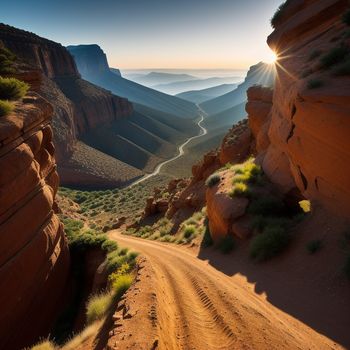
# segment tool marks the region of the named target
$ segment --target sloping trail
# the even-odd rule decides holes
[[[152,336],[159,340],[156,347],[150,345],[146,348],[173,350],[177,349],[190,350],[271,349],[340,349],[342,348],[297,320],[279,310],[267,302],[264,297],[254,293],[251,287],[246,283],[239,282],[215,269],[206,262],[199,259],[191,252],[181,247],[122,235],[117,231],[110,231],[110,237],[118,241],[120,245],[129,247],[144,255],[151,267],[152,273],[147,273],[147,281],[142,285],[143,289],[152,289],[154,296],[152,306],[148,305],[153,312],[154,332]],[[145,344],[139,346],[134,341],[130,347],[123,343],[124,348],[137,349],[146,349]],[[144,322],[146,331],[147,316],[134,322]],[[143,305],[138,305],[141,310]],[[148,335],[144,334],[145,340]]]

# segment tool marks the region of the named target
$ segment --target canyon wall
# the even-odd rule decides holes
[[[24,99],[22,104],[18,102],[13,113],[0,119],[0,288],[0,303],[1,307],[0,322],[0,349],[18,349],[31,344],[41,336],[47,335],[62,305],[62,296],[65,290],[69,267],[69,253],[63,227],[55,213],[55,197],[59,182],[55,160],[52,129],[50,125],[52,114],[52,107],[48,102],[32,91]]]
[[[342,20],[344,12],[350,7],[347,0],[325,0],[319,1],[305,0],[303,1],[288,1],[282,11],[275,30],[268,38],[268,44],[278,54],[277,73],[270,128],[268,133],[271,143],[261,160],[264,170],[273,182],[279,185],[282,192],[288,192],[296,186],[304,196],[342,215],[350,216],[350,168],[349,164],[350,154],[350,79],[348,73],[341,70],[341,65],[348,61],[350,52],[349,27]]]
[[[104,182],[111,185],[115,185],[120,182],[118,178],[112,179],[102,173],[97,174],[95,170],[101,166],[95,160],[104,156],[90,148],[88,153],[85,148],[82,150],[78,141],[86,132],[96,127],[131,115],[133,108],[127,99],[121,98],[82,79],[76,67],[74,60],[66,48],[59,44],[36,35],[4,24],[0,24],[0,39],[6,47],[16,54],[20,62],[26,63],[18,65],[19,77],[30,83],[32,87],[51,103],[53,107],[53,120],[54,142],[56,147],[58,167],[62,183],[79,183],[79,178],[82,174],[87,182]],[[79,161],[74,160],[74,166],[71,165],[71,158],[78,159],[84,158],[88,161],[84,164],[80,164]],[[37,75],[41,76],[38,84]],[[107,157],[106,162],[112,160]],[[69,173],[69,178],[65,175]],[[135,176],[139,176],[138,172]]]

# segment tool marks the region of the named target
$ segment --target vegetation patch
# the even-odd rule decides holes
[[[267,226],[262,233],[255,236],[252,240],[250,246],[250,254],[252,258],[258,261],[263,261],[269,259],[282,252],[288,245],[290,239],[289,235],[283,227],[273,226]]]
[[[27,94],[29,87],[29,85],[17,79],[13,78],[6,78],[0,77],[0,99],[3,100],[17,100],[22,98]]]
[[[207,179],[205,183],[207,187],[211,188],[213,187],[220,182],[221,178],[219,174],[214,174],[210,175]]]
[[[287,7],[287,2],[289,1],[286,1],[280,5],[274,14],[270,21],[273,28],[276,28],[277,25],[280,24],[281,20],[283,16],[283,13],[286,7]]]
[[[301,200],[303,201],[299,201],[299,205],[301,209],[302,209],[304,213],[308,213],[311,212],[311,208],[312,209],[310,200]]]
[[[12,103],[8,101],[0,100],[0,117],[2,117],[7,115],[13,111],[14,107]]]
[[[10,74],[15,72],[14,65],[15,60],[16,62],[16,55],[14,54],[0,43],[0,74]]]
[[[113,300],[113,294],[109,291],[104,293],[98,294],[91,296],[87,304],[86,309],[86,315],[87,323],[89,324],[104,317],[107,312],[112,304]]]
[[[48,340],[41,340],[40,342],[33,346],[32,346],[30,350],[55,350],[57,349],[55,345],[52,341]]]

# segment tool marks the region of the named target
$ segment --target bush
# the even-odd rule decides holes
[[[87,323],[90,324],[95,321],[101,319],[107,312],[111,305],[113,301],[113,295],[110,291],[105,293],[98,294],[91,297],[90,297],[87,303],[86,310],[86,315]]]
[[[226,236],[219,242],[218,247],[221,252],[225,254],[229,254],[234,248],[235,246],[235,242],[233,237],[231,236]]]
[[[8,101],[6,101],[0,100],[0,117],[5,116],[11,112],[13,111],[14,107],[12,103]]]
[[[221,178],[219,174],[213,174],[211,175],[210,175],[207,179],[205,183],[207,187],[211,188],[220,182]]]
[[[249,213],[255,215],[260,215],[273,216],[282,215],[285,213],[286,209],[283,202],[279,199],[271,196],[272,197],[260,197],[252,201],[248,209]]]
[[[314,79],[312,79],[308,81],[307,86],[310,89],[315,89],[323,86],[324,84],[322,80]]]
[[[123,295],[129,288],[131,285],[133,281],[133,276],[130,274],[126,274],[118,276],[112,283],[112,288],[115,294],[116,299],[120,299]]]
[[[309,242],[308,242],[306,246],[307,249],[310,254],[314,254],[315,253],[321,249],[323,245],[321,240],[313,240]]]
[[[7,100],[16,100],[20,99],[24,97],[28,91],[29,87],[29,85],[17,79],[13,78],[4,78],[0,77],[0,99]]]
[[[343,20],[343,24],[344,22],[345,24],[350,26],[350,10],[349,10],[345,13],[344,14],[342,20]]]
[[[323,56],[320,61],[321,63],[321,67],[325,69],[326,69],[334,65],[343,61],[347,55],[349,51],[346,47],[341,46],[333,49],[328,53]]]
[[[187,225],[189,226],[185,226],[184,231],[184,238],[188,239],[189,238],[196,232],[196,230],[195,226],[191,225]]]
[[[231,197],[246,197],[250,196],[251,192],[249,188],[245,183],[241,182],[236,182],[238,183],[235,183],[234,187],[229,194],[230,194]]]
[[[283,251],[287,246],[289,242],[290,238],[283,227],[272,227],[268,226],[264,229],[263,233],[256,236],[252,240],[250,246],[250,256],[254,259],[258,261],[263,261],[271,258]]]
[[[261,232],[267,227],[283,227],[281,228],[287,229],[291,224],[291,220],[285,217],[274,217],[262,215],[258,215],[254,217],[252,221],[252,227],[260,232]]]
[[[286,0],[285,2],[280,5],[274,14],[270,21],[273,28],[277,28],[276,27],[279,23],[282,17],[284,9],[286,8],[287,2]]]

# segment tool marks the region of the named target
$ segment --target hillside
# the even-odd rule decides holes
[[[176,95],[176,96],[194,103],[199,104],[208,100],[218,97],[235,89],[238,86],[235,84],[223,84],[209,88],[200,90],[193,90],[180,93]]]
[[[140,74],[129,80],[132,80],[142,85],[144,85],[151,88],[156,85],[161,84],[165,84],[182,81],[186,81],[198,79],[196,77],[188,74],[177,74],[173,73],[155,72],[151,72],[147,74]]]
[[[159,84],[152,86],[152,88],[163,92],[167,94],[176,95],[185,92],[193,90],[207,89],[213,87],[224,84],[233,84],[238,83],[241,79],[238,77],[209,77],[211,78],[195,79],[193,80],[179,81],[171,83]]]
[[[198,112],[195,104],[183,100],[146,87],[126,79],[111,72],[106,60],[104,60],[103,69],[94,70],[94,62],[99,60],[105,58],[105,54],[98,45],[80,45],[76,46],[68,46],[67,48],[74,58],[76,62],[79,71],[83,78],[95,84],[111,91],[116,95],[124,97],[133,102],[144,105],[150,108],[174,115],[181,118],[196,119]],[[95,59],[89,60],[84,59],[91,54]]]
[[[268,86],[272,86],[275,74],[275,67],[261,62],[251,67],[250,68],[244,81],[234,90],[216,98],[206,101],[200,104],[200,106],[204,111],[210,115],[214,115],[229,109],[246,101],[246,92],[248,88],[256,84],[261,85]]]

